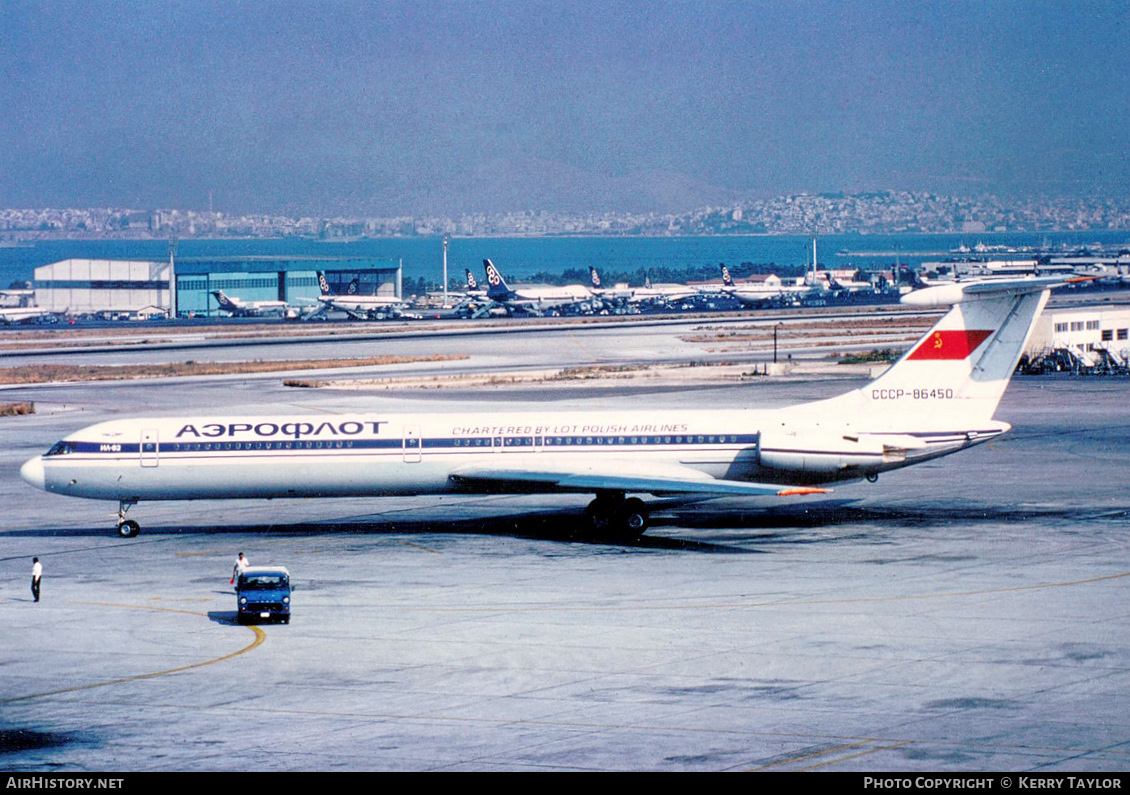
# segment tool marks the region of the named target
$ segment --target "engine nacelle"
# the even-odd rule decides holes
[[[792,431],[786,428],[761,432],[758,452],[760,465],[766,468],[826,477],[849,476],[854,472],[865,474],[905,462],[908,448],[923,446],[920,441],[911,438],[889,439],[879,435],[825,432],[806,430]]]

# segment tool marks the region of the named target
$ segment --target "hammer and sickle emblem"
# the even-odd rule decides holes
[[[941,350],[943,346],[943,340],[939,332],[935,332],[934,347],[935,350]]]

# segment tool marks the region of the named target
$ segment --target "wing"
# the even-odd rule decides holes
[[[509,493],[548,492],[582,492],[615,491],[645,493],[657,495],[694,494],[761,496],[784,496],[827,493],[828,489],[790,486],[719,479],[689,467],[673,464],[642,465],[637,462],[619,461],[595,466],[580,466],[549,462],[533,466],[506,466],[504,462],[462,468],[448,475],[451,481],[467,490]]]

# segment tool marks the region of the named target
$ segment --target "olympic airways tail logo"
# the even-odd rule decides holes
[[[501,277],[494,265],[489,262],[486,268],[488,282],[493,286],[500,286],[501,282]]]

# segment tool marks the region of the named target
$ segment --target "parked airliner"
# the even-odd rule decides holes
[[[780,299],[784,296],[785,292],[781,285],[780,279],[774,276],[774,281],[767,281],[759,283],[749,283],[737,284],[733,279],[727,267],[722,263],[721,268],[723,284],[722,290],[723,294],[728,295],[743,304],[761,306]]]
[[[631,302],[633,298],[634,292],[627,284],[619,283],[611,287],[604,287],[600,275],[595,267],[589,266],[590,274],[591,292],[609,305],[616,305]]]
[[[650,275],[646,274],[643,288],[633,288],[632,301],[638,303],[649,303],[659,305],[676,305],[684,301],[697,297],[711,295],[710,290],[706,288],[700,289],[683,284],[667,283],[653,284],[650,279]]]
[[[245,301],[237,297],[228,296],[221,290],[216,290],[211,293],[218,302],[220,309],[228,312],[234,317],[251,317],[269,315],[286,314],[289,309],[288,303],[281,301]]]
[[[476,279],[469,269],[465,269],[465,287],[463,293],[454,293],[450,294],[462,303],[467,302],[482,302],[486,301],[486,291],[478,286]]]
[[[478,297],[485,297],[485,290],[480,289],[473,274],[469,269],[465,269],[466,285],[466,291],[468,295],[472,295]]]
[[[57,321],[59,317],[66,316],[66,309],[62,312],[57,312],[34,306],[22,306],[20,307],[0,307],[0,323],[8,324],[23,323],[34,321]]]
[[[591,290],[582,285],[550,286],[522,286],[512,289],[506,283],[497,267],[487,258],[483,262],[488,285],[486,294],[489,299],[509,310],[515,310],[536,315],[542,315],[548,310],[559,310],[567,308],[592,308],[595,297]]]
[[[515,411],[499,405],[480,411],[397,415],[380,412],[348,415],[163,417],[111,420],[76,431],[21,467],[22,478],[55,494],[119,501],[118,533],[126,538],[139,532],[137,522],[124,518],[127,508],[140,501],[239,498],[328,497],[439,494],[471,491],[497,493],[574,492],[595,494],[586,514],[594,529],[625,536],[642,534],[650,521],[646,504],[635,495],[788,495],[821,492],[825,484],[866,478],[963,450],[999,436],[1011,426],[992,418],[1051,287],[1063,281],[1056,276],[938,285],[906,295],[904,303],[952,307],[898,362],[870,384],[836,397],[787,408],[698,410],[629,410]]]
[[[323,272],[317,272],[320,294],[318,300],[322,302],[325,309],[333,309],[344,312],[354,319],[361,320],[382,320],[401,316],[410,303],[395,295],[356,294],[357,280],[351,283],[346,295],[334,294]]]

